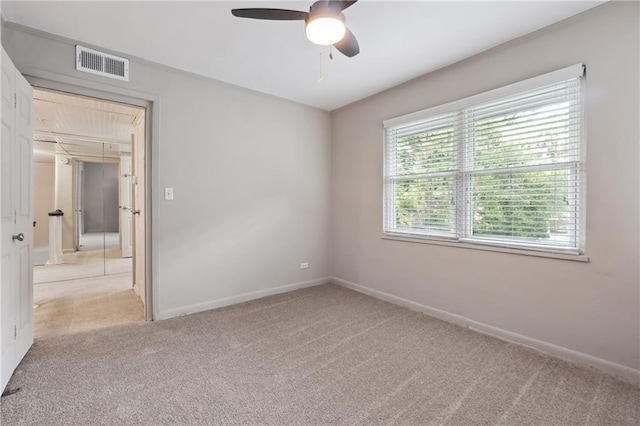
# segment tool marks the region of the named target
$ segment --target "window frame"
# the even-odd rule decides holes
[[[517,172],[521,169],[528,169],[532,171],[553,170],[568,170],[579,185],[577,197],[571,197],[573,204],[570,209],[572,216],[570,235],[571,241],[577,241],[577,247],[559,247],[551,245],[519,243],[513,238],[485,237],[471,237],[473,209],[464,204],[474,196],[470,191],[472,178],[480,173],[469,169],[471,162],[465,156],[473,152],[468,149],[471,139],[468,113],[473,107],[572,79],[584,77],[586,67],[582,64],[577,64],[563,69],[515,83],[480,94],[384,121],[383,138],[383,221],[382,238],[411,242],[432,243],[451,246],[574,260],[589,261],[585,254],[584,210],[585,202],[585,184],[584,161],[586,148],[584,126],[585,107],[584,96],[585,89],[584,82],[580,81],[580,129],[579,152],[577,160],[569,161],[562,166],[551,164],[515,167],[511,173]],[[455,200],[454,229],[455,235],[440,235],[418,232],[412,228],[403,229],[395,227],[396,205],[395,200],[396,182],[401,181],[402,177],[389,177],[387,168],[390,160],[388,156],[396,151],[387,151],[389,130],[402,126],[418,125],[447,115],[455,115],[454,122],[460,137],[456,142],[457,160],[453,171],[431,174],[453,176],[453,188]]]

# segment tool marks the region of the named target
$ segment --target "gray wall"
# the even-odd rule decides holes
[[[109,81],[73,70],[74,43],[23,30],[12,24],[5,24],[2,43],[22,73],[43,72],[54,78],[73,78],[88,85],[98,83],[158,95],[161,101],[159,156],[154,168],[160,172],[152,196],[161,200],[163,186],[175,187],[175,202],[161,201],[153,219],[157,223],[159,308],[162,317],[194,309],[205,309],[215,300],[331,275],[478,321],[635,368],[639,363],[638,218],[638,4],[611,3],[571,20],[405,84],[329,114],[280,99],[137,60],[131,62],[131,82]],[[585,263],[382,240],[382,120],[458,99],[580,62],[588,64],[587,143],[587,252],[592,262]],[[310,261],[310,269],[299,270],[300,261]],[[327,247],[331,253],[331,271],[328,266]],[[332,225],[328,226],[330,205]]]
[[[83,208],[84,232],[119,232],[118,186],[119,164],[84,162],[84,171]]]
[[[48,248],[49,240],[49,220],[48,213],[55,210],[55,167],[54,158],[52,155],[49,161],[40,160],[33,163],[33,204],[34,220],[37,224],[34,230],[34,249],[43,248]]]
[[[612,2],[567,21],[512,42],[442,70],[429,74],[334,112],[332,118],[332,273],[339,278],[500,328],[598,357],[636,369],[640,367],[638,160],[639,74],[639,50],[638,3]],[[586,239],[588,263],[386,240],[382,240],[382,121],[387,119],[459,99],[577,63],[586,63],[587,203]]]
[[[325,277],[329,274],[327,258],[330,178],[330,116],[327,112],[209,79],[134,59],[130,63],[130,82],[123,82],[76,71],[74,67],[75,42],[46,36],[39,32],[25,31],[14,25],[5,23],[1,42],[19,70],[25,74],[43,72],[55,79],[73,78],[85,85],[102,84],[160,96],[160,121],[159,142],[154,148],[159,160],[151,166],[160,174],[154,185],[152,195],[159,203],[152,219],[157,226],[157,272],[154,279],[158,288],[159,304],[155,306],[161,317],[205,309],[221,299]],[[162,187],[174,187],[174,201],[163,201]],[[300,264],[309,261],[309,269],[300,270]]]

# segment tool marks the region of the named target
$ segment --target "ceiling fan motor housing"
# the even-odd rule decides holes
[[[321,45],[330,45],[339,42],[344,36],[346,29],[346,18],[341,12],[331,8],[328,2],[320,1],[315,3],[311,6],[310,11],[305,20],[305,28],[307,36],[312,42]]]

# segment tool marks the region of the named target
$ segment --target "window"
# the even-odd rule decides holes
[[[384,233],[388,235],[433,239],[555,252],[580,254],[583,242],[581,234],[582,154],[582,64],[456,102],[394,119],[385,122],[384,219]]]

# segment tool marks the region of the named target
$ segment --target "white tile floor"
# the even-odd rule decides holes
[[[105,292],[113,292],[132,289],[132,277],[130,273],[123,273],[110,276],[89,277],[91,278],[61,281],[49,283],[45,285],[38,285],[34,287],[34,304],[41,305],[63,297],[87,295]]]
[[[112,249],[119,248],[120,244],[119,239],[119,233],[112,233],[93,232],[82,234],[80,238],[80,251],[87,251],[103,249]]]
[[[132,258],[122,258],[119,246],[118,233],[92,233],[84,234],[81,240],[83,247],[77,252],[63,254],[63,264],[55,265],[42,265],[34,266],[34,284],[38,284],[117,274],[132,272]]]
[[[79,251],[89,251],[115,248],[119,248],[119,233],[100,233],[97,232],[93,233],[85,233],[80,238],[80,246]],[[33,254],[33,266],[46,264],[49,258],[48,246],[42,247],[34,247]]]

